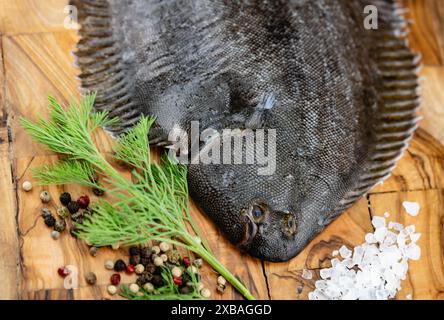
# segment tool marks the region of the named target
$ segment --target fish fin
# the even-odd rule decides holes
[[[267,114],[276,104],[276,97],[274,93],[264,93],[261,98],[253,113],[245,123],[245,127],[251,129],[258,129],[263,127],[266,119]]]
[[[338,206],[325,223],[327,224],[343,211],[350,207],[373,187],[389,177],[397,162],[406,150],[420,119],[417,115],[417,110],[420,105],[419,89],[420,89],[418,73],[420,66],[421,56],[410,51],[407,40],[408,29],[406,21],[402,15],[403,9],[393,0],[373,0],[379,11],[381,25],[375,36],[374,43],[378,45],[376,59],[378,69],[381,82],[378,90],[379,100],[376,115],[379,121],[374,133],[367,160],[364,164],[363,169],[358,175],[358,179],[354,178],[354,188],[345,194]]]
[[[113,136],[118,136],[134,125],[139,119],[142,112],[134,101],[134,87],[130,83],[127,71],[122,58],[123,51],[112,28],[111,5],[108,0],[70,0],[70,5],[77,7],[78,21],[81,26],[79,33],[80,39],[77,45],[77,49],[74,53],[76,60],[76,64],[80,69],[81,93],[96,92],[95,111],[108,111],[110,117],[119,117],[120,121],[118,125],[106,128]]]

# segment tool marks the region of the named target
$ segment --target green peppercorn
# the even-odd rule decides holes
[[[60,232],[60,233],[63,232],[66,228],[66,224],[65,220],[60,220],[56,222],[54,226],[54,230]]]
[[[171,264],[178,265],[179,265],[181,260],[181,256],[179,252],[176,250],[171,250],[167,252],[168,260]]]
[[[137,284],[140,286],[142,286],[148,282],[150,282],[152,280],[154,275],[148,271],[146,269],[138,278],[137,280]]]
[[[44,218],[44,220],[45,224],[49,227],[54,227],[56,223],[56,219],[51,215],[52,216],[48,216]]]
[[[57,213],[60,218],[65,219],[69,216],[69,211],[64,207],[58,207],[57,209]]]
[[[121,272],[125,270],[126,270],[126,265],[124,261],[120,259],[116,261],[114,265],[114,270],[117,272]]]
[[[71,201],[71,195],[69,193],[65,192],[61,194],[59,198],[60,202],[65,206],[67,206]]]

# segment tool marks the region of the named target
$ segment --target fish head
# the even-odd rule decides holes
[[[283,175],[279,169],[273,176],[258,176],[250,165],[189,165],[189,184],[192,197],[232,243],[248,254],[263,260],[279,262],[291,259],[304,249],[309,242],[323,227],[319,222],[323,212],[327,213],[328,201],[333,201],[333,197],[329,200],[320,199],[318,191],[327,197],[328,190],[324,189],[325,184],[313,184],[313,188],[306,193],[300,191],[305,188],[304,183],[292,175]],[[325,208],[318,208],[317,203],[322,203]],[[287,167],[284,162],[278,168]]]
[[[299,239],[298,235],[298,224],[296,215],[294,213],[278,211],[273,209],[265,199],[254,199],[251,204],[240,211],[238,221],[242,227],[238,236],[239,239],[238,246],[253,256],[261,258],[270,261],[284,261],[292,258],[295,254],[302,246],[298,244]]]

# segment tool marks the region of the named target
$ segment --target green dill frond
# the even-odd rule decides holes
[[[43,185],[52,185],[75,184],[97,188],[101,186],[94,182],[93,176],[95,172],[92,166],[88,163],[84,161],[65,160],[53,165],[45,165],[39,168],[33,170],[33,176]]]
[[[114,157],[119,160],[135,168],[142,170],[147,169],[150,163],[150,153],[148,137],[149,131],[155,119],[145,117],[141,117],[138,123],[124,135],[119,138],[118,142],[114,148],[115,153]]]

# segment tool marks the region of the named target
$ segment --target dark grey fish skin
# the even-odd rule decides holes
[[[388,176],[416,127],[418,102],[416,70],[420,59],[408,49],[405,39],[406,21],[398,14],[400,8],[391,0],[202,1],[104,0],[72,0],[78,9],[82,29],[77,54],[83,89],[98,92],[96,108],[107,110],[124,121],[121,127],[108,129],[115,135],[134,125],[141,113],[158,117],[150,138],[154,144],[167,144],[168,134],[175,125],[189,131],[190,121],[200,121],[201,129],[253,128],[277,129],[277,157],[276,172],[270,176],[258,176],[259,165],[189,165],[189,184],[191,196],[232,242],[255,257],[271,261],[285,261],[295,256],[326,226],[376,184]],[[379,30],[364,30],[364,5],[375,4],[379,14]],[[271,94],[275,100],[272,108],[263,111],[257,108],[265,94]]]

